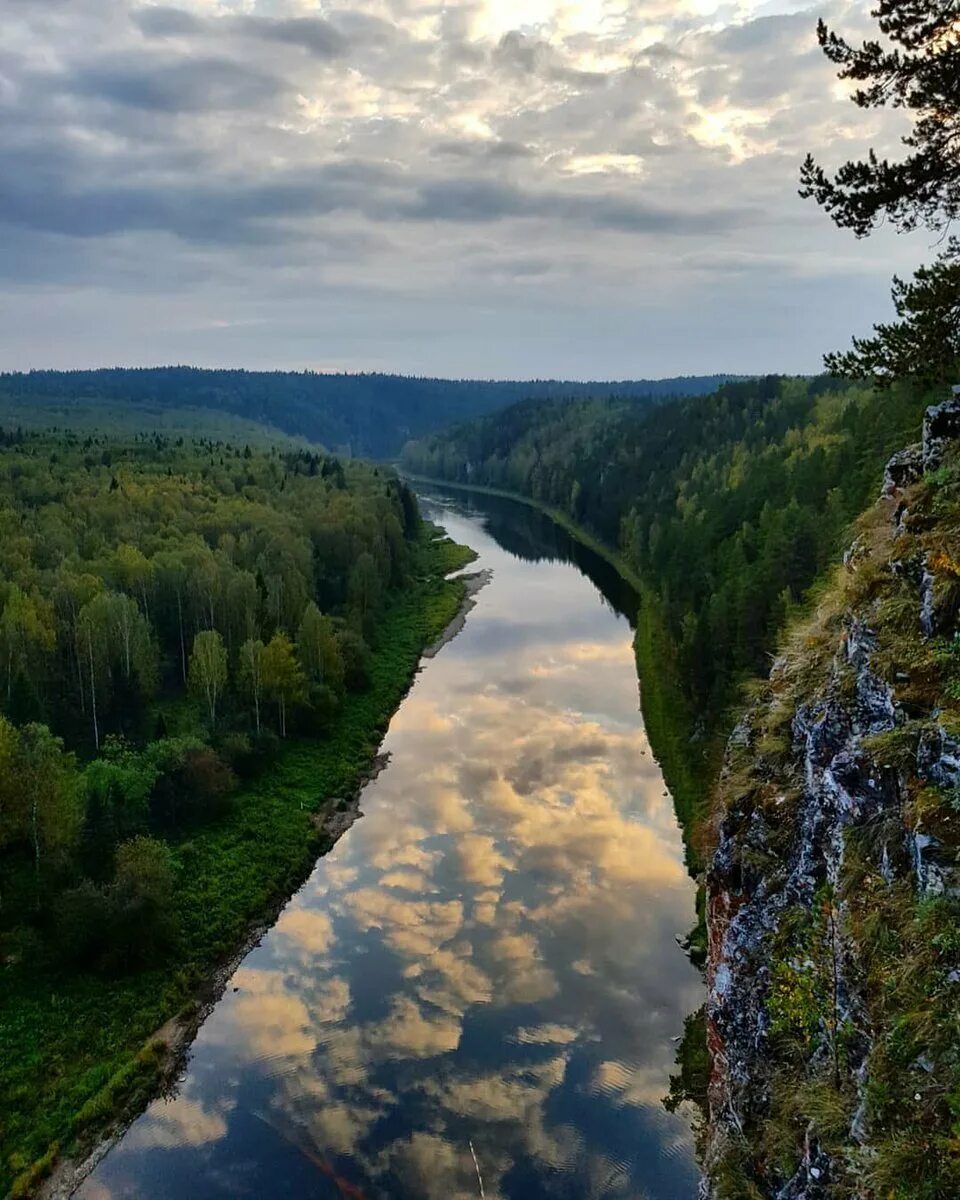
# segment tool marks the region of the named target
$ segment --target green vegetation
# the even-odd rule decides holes
[[[762,671],[786,618],[818,575],[838,555],[846,529],[876,491],[886,458],[912,437],[929,394],[903,385],[884,394],[824,377],[813,381],[773,378],[724,385],[717,393],[645,410],[618,401],[531,402],[406,446],[402,465],[424,476],[501,489],[535,499],[616,550],[633,578],[644,581],[638,641],[645,710],[655,744],[686,820],[700,801],[717,759],[718,734],[730,727],[728,712],[744,679]]]
[[[317,449],[307,438],[284,432],[267,419],[260,421],[228,412],[180,403],[175,396],[165,405],[153,402],[125,402],[120,399],[102,400],[91,394],[47,397],[4,384],[0,374],[0,427],[58,435],[68,431],[96,437],[107,430],[112,438],[132,439],[143,433],[158,433],[169,438],[200,438],[260,448],[279,446]]]
[[[0,643],[4,670],[0,727],[0,932],[3,980],[0,996],[0,1191],[27,1191],[59,1154],[88,1143],[118,1111],[142,1103],[170,1064],[166,1043],[147,1039],[197,994],[198,987],[305,875],[326,841],[317,812],[356,791],[422,651],[453,618],[464,586],[444,577],[472,556],[422,525],[411,493],[389,472],[304,451],[240,449],[204,440],[184,445],[159,436],[128,441],[8,434],[0,456]]]
[[[871,150],[865,158],[845,163],[832,178],[809,154],[801,171],[802,195],[815,198],[837,225],[864,237],[886,218],[898,229],[910,230],[922,225],[938,231],[948,227],[960,214],[960,158],[957,151],[960,126],[960,41],[957,37],[957,10],[955,2],[930,4],[929,0],[878,0],[871,13],[884,40],[874,37],[856,47],[819,20],[817,37],[827,58],[839,68],[838,79],[858,85],[846,94],[862,109],[890,107],[904,110],[912,126],[900,139],[908,153],[895,163]]]
[[[872,338],[854,338],[852,350],[827,354],[823,361],[830,372],[849,378],[872,378],[880,388],[906,377],[927,381],[949,378],[960,356],[960,240],[952,238],[947,249],[932,265],[919,268],[910,282],[894,277],[892,297],[898,320],[893,322],[876,324]]]
[[[314,372],[257,372],[238,370],[202,370],[186,367],[59,371],[0,374],[0,426],[57,427],[88,431],[95,427],[131,434],[161,429],[170,434],[205,434],[231,440],[264,441],[264,424],[345,454],[364,455],[385,459],[396,456],[405,439],[533,397],[619,396],[644,403],[712,391],[730,375],[610,382],[444,380],[374,374],[318,374]]]
[[[663,1102],[668,1112],[676,1112],[685,1102],[694,1105],[698,1113],[698,1125],[708,1117],[708,1090],[710,1071],[710,1061],[707,1049],[705,1005],[685,1018],[683,1035],[678,1046],[677,1057],[678,1074],[670,1076],[670,1092]]]
[[[941,234],[941,244],[960,213],[960,40],[957,36],[957,3],[930,4],[928,0],[880,0],[871,11],[880,35],[855,46],[819,20],[818,39],[826,57],[838,67],[838,79],[857,86],[846,94],[860,109],[895,107],[907,116],[910,129],[900,137],[907,154],[895,162],[870,149],[866,157],[844,163],[832,177],[809,153],[801,169],[801,196],[815,199],[837,225],[864,237],[885,220],[901,231],[923,227]],[[954,235],[932,265],[919,268],[910,282],[894,277],[893,299],[898,321],[875,325],[873,338],[853,338],[853,350],[825,355],[826,370],[854,379],[871,378],[882,387],[904,379],[935,384],[952,377],[960,354],[960,240]]]
[[[753,865],[742,851],[743,869],[758,867],[768,884],[792,857],[797,825],[789,818],[804,779],[783,733],[801,704],[809,709],[831,697],[852,702],[854,679],[844,651],[848,615],[854,611],[876,638],[871,667],[891,683],[903,723],[863,739],[863,773],[898,799],[847,835],[841,877],[835,889],[822,884],[811,907],[797,903],[781,915],[769,957],[772,967],[766,1006],[769,1022],[770,1112],[720,1168],[721,1196],[762,1195],[758,1179],[789,1178],[812,1138],[846,1171],[831,1183],[837,1198],[867,1193],[890,1200],[946,1200],[960,1194],[960,1025],[960,901],[949,889],[918,889],[909,843],[917,836],[946,873],[954,868],[960,854],[960,817],[955,788],[933,785],[917,761],[921,739],[960,734],[960,706],[957,622],[960,611],[960,458],[909,489],[902,498],[906,534],[897,532],[888,502],[871,509],[855,527],[855,557],[822,585],[815,611],[791,626],[778,671],[760,687],[737,747],[729,755],[716,803],[721,813],[737,806],[770,834],[769,862]],[[861,1043],[866,1030],[870,1038],[862,1119],[870,1140],[863,1150],[850,1139],[851,1120],[861,1101],[848,1062],[850,1047]],[[864,1011],[842,1011],[838,999],[838,964],[852,950]],[[920,564],[930,572],[938,636],[926,637],[921,627]]]

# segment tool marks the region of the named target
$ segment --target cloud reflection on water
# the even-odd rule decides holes
[[[452,531],[479,548],[496,573],[462,635],[427,667],[393,722],[387,741],[392,762],[362,797],[366,815],[324,861],[234,977],[233,985],[202,1030],[180,1097],[155,1104],[102,1166],[83,1196],[172,1196],[192,1179],[195,1196],[252,1195],[270,1178],[292,1195],[291,1177],[319,1156],[367,1197],[475,1197],[478,1183],[467,1143],[475,1145],[488,1197],[647,1197],[686,1200],[695,1188],[689,1130],[660,1106],[672,1064],[671,1038],[700,998],[700,982],[673,942],[693,921],[693,888],[685,873],[676,821],[641,727],[628,626],[597,603],[590,583],[568,564],[512,560],[471,522]],[[250,1145],[250,1112],[279,1136]],[[295,1194],[334,1196],[325,1172]],[[255,1164],[237,1192],[237,1171],[226,1167],[240,1153]],[[203,1133],[205,1159],[194,1150]]]

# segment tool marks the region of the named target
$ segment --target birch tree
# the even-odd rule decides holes
[[[189,665],[189,685],[194,693],[203,697],[206,703],[211,727],[216,725],[217,704],[227,684],[227,655],[221,635],[216,630],[207,630],[199,633],[195,637]]]
[[[239,681],[243,692],[253,703],[256,733],[260,734],[261,728],[260,707],[263,694],[263,675],[265,647],[260,639],[249,638],[242,645],[239,656]]]
[[[297,646],[299,660],[307,677],[312,683],[323,684],[335,691],[343,685],[344,667],[332,620],[321,613],[317,605],[311,601],[306,607],[298,629]]]
[[[277,703],[281,736],[286,738],[287,726],[287,714],[289,707],[304,700],[306,696],[306,681],[295,654],[293,643],[284,633],[276,633],[266,647],[262,658],[264,691]]]

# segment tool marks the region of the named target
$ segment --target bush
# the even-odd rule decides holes
[[[236,787],[236,776],[224,760],[210,747],[189,750],[185,753],[180,773],[184,791],[184,800],[195,815],[205,818],[220,815],[229,808],[229,799]]]
[[[280,749],[280,737],[271,729],[265,727],[250,739],[252,755],[260,768],[268,765],[276,759]]]
[[[344,665],[344,681],[348,691],[363,691],[370,685],[372,668],[372,657],[369,647],[360,633],[350,628],[343,628],[338,633],[337,638]]]
[[[309,708],[311,724],[315,730],[321,731],[328,727],[335,714],[341,699],[335,690],[324,684],[316,684],[311,687],[309,695]]]
[[[165,843],[148,837],[138,837],[120,847],[117,853],[117,869],[115,881],[110,890],[112,905],[111,936],[104,960],[106,966],[122,970],[150,963],[165,953],[174,944],[176,933],[174,902],[175,871],[172,852]]]
[[[67,963],[95,967],[102,962],[110,941],[113,916],[113,908],[107,891],[85,879],[80,885],[63,893],[59,898],[54,910],[56,939],[61,956]]]

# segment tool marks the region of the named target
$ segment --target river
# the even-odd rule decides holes
[[[153,1102],[76,1193],[86,1200],[257,1197],[459,1200],[464,1197],[693,1200],[697,1177],[689,1122],[662,1107],[684,1016],[702,1003],[701,980],[675,942],[694,925],[694,886],[684,870],[681,838],[669,796],[644,734],[631,641],[632,594],[610,568],[539,513],[511,501],[430,493],[421,498],[425,512],[480,555],[476,568],[493,571],[461,633],[424,666],[386,734],[389,765],[361,795],[363,816],[322,860],[259,945],[247,955],[199,1032],[176,1095]]]

